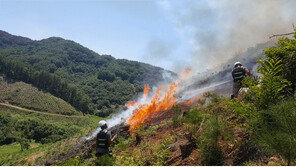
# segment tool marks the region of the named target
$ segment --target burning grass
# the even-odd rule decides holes
[[[188,68],[183,71],[180,75],[178,81],[172,82],[168,85],[159,85],[155,91],[150,91],[149,85],[145,85],[143,92],[143,97],[138,101],[130,101],[125,105],[129,108],[133,108],[133,113],[131,117],[126,120],[126,124],[130,125],[130,132],[133,133],[138,129],[141,124],[153,124],[161,122],[162,119],[165,119],[165,117],[170,118],[168,114],[167,110],[171,109],[173,106],[179,105],[190,108],[190,106],[195,106],[202,105],[206,102],[203,99],[207,98],[202,94],[206,91],[220,91],[220,89],[228,89],[229,85],[224,85],[229,83],[228,81],[217,84],[204,88],[199,88],[193,92],[187,90],[186,97],[183,98],[181,95],[186,86],[186,84],[190,78],[189,78],[191,70]],[[189,94],[191,98],[187,98]]]
[[[160,86],[156,91],[150,103],[151,104],[145,104],[138,107],[135,111],[131,118],[130,118],[125,122],[130,125],[130,130],[132,131],[140,125],[140,124],[145,123],[153,122],[155,118],[160,117],[166,112],[158,112],[160,111],[164,111],[169,109],[174,105],[175,105],[177,100],[176,93],[175,94],[177,87],[178,89],[178,84],[174,82],[172,82],[165,94],[163,98],[161,96],[162,87]],[[146,92],[147,95],[146,89],[144,89],[144,97]]]
[[[171,82],[170,85],[166,85],[166,86],[159,85],[157,90],[155,91],[150,99],[149,103],[145,104],[141,104],[137,102],[129,102],[128,101],[127,106],[133,106],[137,105],[137,106],[133,114],[126,122],[126,123],[130,125],[130,130],[132,134],[141,124],[145,123],[147,124],[152,123],[159,122],[159,120],[163,119],[163,116],[167,116],[167,112],[164,112],[172,108],[173,106],[178,104],[178,97],[177,92],[181,86],[181,82],[190,74],[191,70],[191,69],[188,68],[183,71],[179,77],[179,80],[175,82]],[[143,92],[143,98],[141,99],[147,100],[149,95],[150,88],[149,85],[145,85]],[[195,99],[191,100],[193,101],[189,101],[185,104],[191,104]]]

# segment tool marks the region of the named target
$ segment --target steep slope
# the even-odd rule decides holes
[[[205,72],[196,74],[196,75],[191,78],[186,84],[186,89],[180,91],[181,96],[183,92],[193,91],[199,88],[208,87],[209,85],[213,85],[223,83],[225,83],[219,86],[231,88],[232,84],[232,79],[231,72],[233,68],[233,64],[238,61],[239,61],[252,72],[252,76],[258,76],[257,72],[257,68],[258,66],[256,58],[261,58],[264,56],[263,51],[267,48],[272,46],[275,45],[273,41],[268,41],[268,42],[257,44],[256,46],[248,48],[245,52],[238,53],[228,60],[215,68],[209,69]],[[226,93],[225,91],[221,93]]]
[[[71,83],[75,84],[89,96],[90,96],[97,109],[102,109],[104,106],[107,107],[117,108],[131,98],[141,90],[144,84],[148,84],[153,85],[160,81],[164,80],[163,75],[163,71],[175,77],[175,74],[161,68],[138,62],[121,59],[116,59],[109,55],[100,55],[72,41],[56,37],[45,39],[38,41],[33,41],[26,38],[11,35],[2,31],[0,34],[0,54],[8,58],[22,62],[29,66],[31,66],[37,70],[44,70],[55,74],[64,80]]]

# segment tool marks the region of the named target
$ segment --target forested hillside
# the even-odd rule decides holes
[[[5,59],[12,60],[17,62],[26,68],[30,67],[41,74],[48,75],[48,74],[41,71],[44,71],[54,75],[63,82],[70,83],[73,87],[77,87],[79,92],[87,95],[83,98],[86,102],[89,96],[95,108],[99,110],[96,114],[103,116],[108,115],[117,109],[127,101],[134,97],[138,92],[142,90],[143,84],[148,84],[153,85],[162,80],[163,80],[163,69],[146,64],[122,59],[116,59],[109,55],[100,55],[72,41],[56,37],[53,37],[38,41],[31,40],[27,38],[11,35],[3,31],[0,31],[0,53]],[[89,110],[88,113],[92,113],[91,105],[82,107],[79,105],[75,106],[75,102],[62,98],[80,110]],[[50,88],[46,90],[59,97],[58,92],[54,93]],[[170,75],[175,76],[175,74],[167,71]]]

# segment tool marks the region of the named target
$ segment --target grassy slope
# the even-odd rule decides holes
[[[142,140],[138,145],[134,136],[124,139],[120,139],[115,146],[112,147],[113,153],[116,158],[115,165],[152,165],[187,166],[204,165],[202,161],[205,157],[213,156],[216,160],[216,155],[209,154],[211,150],[209,144],[217,140],[218,148],[221,152],[222,156],[221,165],[272,165],[285,165],[284,160],[279,156],[275,154],[266,154],[250,136],[248,129],[248,123],[245,118],[252,110],[250,106],[240,101],[232,101],[227,98],[219,98],[205,105],[198,107],[194,107],[190,110],[186,109],[182,109],[185,114],[181,120],[179,115],[176,115],[177,120],[173,118],[162,125],[152,126],[142,129],[138,134]],[[217,118],[220,120],[217,124],[211,124],[211,118]],[[199,120],[199,115],[205,117]],[[217,133],[218,135],[217,139],[213,136]],[[215,132],[216,127],[220,132]]]
[[[43,112],[54,113],[58,114],[71,115],[82,115],[81,113],[77,111],[70,105],[63,100],[59,98],[55,97],[48,93],[45,93],[30,85],[23,82],[17,82],[9,83],[5,81],[4,82],[2,78],[2,81],[0,81],[0,102],[3,103],[7,103],[28,109],[31,109]]]
[[[67,145],[75,144],[79,138],[97,126],[97,122],[102,118],[94,116],[84,116],[70,105],[61,99],[55,97],[48,93],[45,93],[30,85],[22,82],[7,83],[1,76],[0,81],[0,112],[4,114],[6,113],[11,115],[15,119],[31,118],[38,119],[50,124],[57,124],[61,127],[74,127],[80,129],[78,133],[74,136],[55,143],[51,143],[43,144],[32,141],[30,142],[30,146],[28,150],[21,151],[21,147],[19,143],[15,143],[0,146],[0,165],[34,165],[37,160],[41,160],[45,157],[50,157],[54,154],[58,154],[68,149]],[[53,154],[52,152],[52,148],[58,148]],[[66,145],[65,149],[60,145]],[[77,140],[72,141],[74,137]]]
[[[40,112],[27,112],[16,108],[12,108],[8,106],[0,106],[0,112],[5,113],[9,113],[12,117],[17,118],[22,118],[26,117],[29,118],[37,118],[42,120],[45,122],[55,124],[59,124],[62,126],[75,126],[80,128],[80,131],[74,136],[64,140],[53,143],[42,144],[31,141],[30,146],[28,150],[21,151],[21,146],[17,143],[13,143],[9,145],[4,145],[0,146],[0,165],[34,165],[35,161],[53,156],[56,154],[59,154],[66,151],[70,146],[76,144],[80,137],[84,136],[87,133],[93,129],[97,126],[97,122],[102,118],[94,116],[69,116],[54,114],[48,114]],[[52,150],[55,148],[55,151]]]

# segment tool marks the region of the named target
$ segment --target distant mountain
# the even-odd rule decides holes
[[[135,96],[139,92],[141,91],[144,84],[154,85],[164,80],[163,75],[164,72],[171,75],[173,77],[177,75],[172,72],[168,71],[161,68],[152,66],[148,64],[122,59],[116,59],[109,55],[100,55],[89,49],[73,41],[67,40],[57,37],[53,37],[37,41],[22,37],[12,35],[4,31],[0,31],[0,54],[7,58],[21,62],[39,71],[46,71],[56,75],[67,82],[75,85],[86,93],[91,98],[97,109],[101,110],[100,115],[107,115],[113,111],[106,108],[116,109]]]

